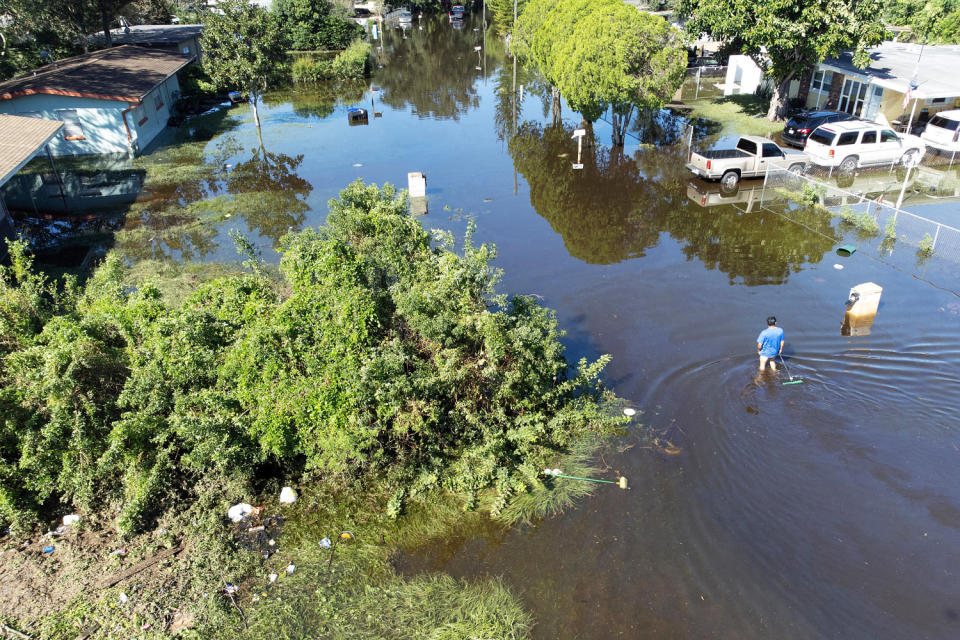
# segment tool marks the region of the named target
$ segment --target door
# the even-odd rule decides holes
[[[883,88],[876,85],[868,85],[867,91],[868,95],[861,117],[866,120],[873,121],[876,119],[881,104],[883,92]]]
[[[767,169],[768,163],[773,165],[782,164],[785,158],[783,153],[775,143],[764,143],[762,146],[762,155],[757,158],[757,175],[764,175]]]
[[[877,164],[888,164],[899,160],[902,154],[902,143],[898,135],[893,131],[888,129],[880,130],[880,138],[879,151],[877,155]]]
[[[883,161],[881,150],[880,138],[878,129],[863,132],[860,142],[861,152],[860,151],[861,165],[868,165],[881,164]]]
[[[845,77],[838,105],[838,110],[853,115],[857,115],[863,107],[864,100],[866,96],[866,85],[859,81]]]

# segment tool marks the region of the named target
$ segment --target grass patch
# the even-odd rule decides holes
[[[700,118],[718,122],[722,125],[721,134],[763,135],[779,132],[783,129],[783,123],[777,122],[769,122],[766,118],[768,101],[764,100],[752,95],[735,95],[716,98],[704,98],[685,102],[692,110],[690,114],[690,118]]]

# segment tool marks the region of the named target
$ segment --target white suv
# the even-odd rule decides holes
[[[809,135],[804,150],[809,154],[811,163],[825,167],[836,167],[845,172],[850,172],[859,167],[868,166],[889,165],[897,161],[907,166],[915,166],[925,154],[925,144],[919,137],[906,134],[899,134],[880,124],[861,121],[847,121],[823,125]]]
[[[927,124],[921,137],[927,145],[936,149],[952,153],[960,152],[960,110],[950,110],[937,113]]]

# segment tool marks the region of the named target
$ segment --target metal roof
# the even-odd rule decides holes
[[[867,78],[874,84],[905,94],[913,75],[917,75],[917,89],[912,92],[913,97],[921,99],[960,97],[960,74],[949,71],[960,68],[960,46],[953,45],[939,46],[892,42],[885,42],[868,50],[871,61],[865,70],[854,65],[852,51],[843,52],[838,58],[826,60],[819,66],[848,75],[855,75]]]
[[[39,94],[61,95],[138,103],[154,88],[191,61],[193,57],[163,50],[124,45],[56,61],[38,69],[33,74],[0,83],[0,101],[28,95]]]
[[[0,115],[0,187],[4,184],[26,164],[38,151],[44,147],[63,125],[60,121],[9,115]]]

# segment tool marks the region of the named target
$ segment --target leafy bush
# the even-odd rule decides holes
[[[369,73],[369,57],[371,50],[369,43],[357,40],[331,60],[325,59],[315,59],[310,56],[300,56],[295,59],[291,68],[292,79],[296,82],[314,82],[324,80],[346,80],[363,78]]]
[[[353,40],[363,35],[363,28],[348,18],[342,11],[338,12],[333,3],[328,0],[277,0],[274,6],[273,12],[278,25],[283,34],[285,45],[289,48],[302,51],[329,50],[338,50],[346,48]]]
[[[797,197],[800,203],[808,205],[814,205],[819,204],[826,189],[813,183],[808,182],[803,185]]]
[[[873,215],[868,212],[856,213],[848,206],[844,205],[837,213],[843,222],[857,229],[862,232],[867,236],[872,236],[877,234],[879,230],[879,226]]]
[[[930,258],[934,253],[934,242],[929,233],[925,233],[923,238],[919,241],[917,252],[918,257],[923,258]]]
[[[598,381],[608,357],[568,367],[554,314],[529,298],[496,295],[495,249],[467,241],[458,254],[449,234],[436,232],[433,238],[410,216],[405,194],[357,181],[330,202],[329,226],[286,236],[282,242],[281,285],[270,283],[260,269],[211,281],[177,306],[168,305],[150,282],[129,289],[120,258],[112,254],[82,289],[70,280],[56,287],[34,272],[21,244],[12,244],[12,265],[0,276],[0,519],[21,527],[57,505],[89,511],[111,504],[119,507],[116,525],[123,534],[142,530],[179,499],[235,499],[247,495],[253,482],[303,471],[330,479],[385,474],[399,491],[392,509],[399,514],[405,499],[442,488],[473,507],[479,495],[490,496],[494,516],[516,496],[542,485],[538,470],[588,435],[609,432],[624,420],[602,409],[611,396]]]

